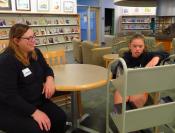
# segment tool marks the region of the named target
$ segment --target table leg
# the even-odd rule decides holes
[[[91,133],[93,132],[94,133],[100,133],[90,128],[80,125],[80,121],[81,122],[89,116],[89,114],[83,114],[79,120],[79,116],[77,104],[77,98],[78,92],[74,91],[76,92],[72,92],[71,105],[72,120],[72,127],[67,131],[66,132],[66,133],[70,133],[78,128],[84,131]]]
[[[71,107],[72,115],[72,125],[74,129],[76,129],[78,125],[77,121],[78,119],[78,114],[77,101],[77,92],[73,92],[72,95]]]
[[[77,104],[79,116],[81,118],[82,115],[83,117],[83,110],[81,98],[81,92],[78,91],[77,94]]]
[[[65,132],[67,133],[71,133],[78,128],[78,114],[77,99],[77,92],[72,92],[71,99],[71,111],[72,125],[70,129]]]

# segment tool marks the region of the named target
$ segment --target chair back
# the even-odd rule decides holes
[[[83,64],[91,64],[91,60],[92,56],[91,49],[95,47],[94,46],[93,42],[89,41],[83,41],[82,44],[82,52],[83,60]]]
[[[51,66],[59,65],[61,64],[65,64],[66,62],[65,52],[64,49],[62,49],[55,51],[51,51],[43,52],[43,55],[47,63]],[[69,92],[63,91],[65,92],[56,91],[54,95],[51,99],[51,100],[60,106],[67,105],[71,103],[71,93]]]
[[[156,41],[155,37],[145,37],[145,44],[148,50],[149,51],[153,51],[151,50],[155,47],[153,46],[156,45]]]
[[[113,35],[104,35],[104,42],[107,44],[104,46],[108,46],[109,48],[109,46],[112,47],[112,46],[115,42],[115,36]]]
[[[122,69],[120,73],[116,79],[110,80],[110,78],[108,78],[107,92],[107,117],[107,133],[109,129],[109,99],[110,95],[109,94],[109,90],[111,86],[119,91],[123,99],[123,101],[126,101],[126,97],[131,95],[135,95],[140,93],[149,92],[147,93],[154,92],[158,92],[162,91],[175,89],[175,81],[174,83],[175,75],[175,64],[171,65],[158,66],[150,68],[135,68],[133,69],[127,68],[125,61],[121,58],[118,58],[120,59],[114,61],[109,64],[108,71],[108,77],[110,77],[111,68],[113,63],[120,62],[122,65]],[[148,106],[136,109],[130,110],[126,110],[126,102],[122,102],[122,112],[121,114],[113,113],[112,112],[111,117],[115,124],[117,126],[120,133],[124,133],[138,130],[147,128],[161,125],[173,122],[175,119],[175,114],[174,116],[175,108],[175,102],[160,104]]]
[[[65,53],[64,49],[59,49],[61,50],[53,51],[48,51],[43,53],[43,55],[47,63],[51,66],[62,64],[65,64],[66,62]]]
[[[72,40],[73,48],[73,54],[74,58],[78,63],[82,63],[83,62],[82,59],[82,45],[81,40],[73,38],[75,39]]]
[[[120,41],[112,45],[112,52],[114,53],[118,53],[122,50],[121,49],[125,48],[129,48],[128,47],[129,42],[127,41]],[[121,55],[120,57],[122,57]]]
[[[172,47],[172,52],[170,53],[174,54],[175,52],[175,38],[173,38],[171,43]]]

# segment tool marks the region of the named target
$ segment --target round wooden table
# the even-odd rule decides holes
[[[113,60],[119,58],[119,55],[117,54],[107,54],[103,56],[104,61],[105,59],[106,68],[107,68],[109,63]]]
[[[72,121],[73,127],[72,125],[73,130],[77,128],[79,128],[85,131],[92,132],[96,133],[97,131],[94,130],[80,125],[80,123],[78,119],[77,102],[77,92],[80,91],[88,90],[98,88],[107,84],[107,69],[103,67],[94,65],[86,64],[64,64],[66,65],[61,65],[52,67],[54,72],[55,78],[56,90],[61,91],[72,91],[72,100],[71,104],[72,116]]]

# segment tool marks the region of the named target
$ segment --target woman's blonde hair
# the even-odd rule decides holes
[[[25,57],[23,52],[19,47],[14,41],[14,38],[20,39],[30,28],[28,25],[22,24],[16,24],[12,26],[9,33],[9,43],[8,48],[10,48],[14,53],[14,54],[19,61],[26,66],[30,64],[29,59],[28,59]],[[37,60],[37,55],[35,51],[32,51],[30,54],[32,59],[33,58],[35,60]]]

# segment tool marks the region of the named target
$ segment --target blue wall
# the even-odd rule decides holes
[[[115,8],[116,6],[115,4],[114,6],[113,0],[103,0],[103,7],[106,8]]]
[[[100,7],[101,5],[100,4],[100,0],[77,0],[77,4],[80,5],[86,5]],[[103,0],[103,7],[106,8],[114,8],[117,7],[113,4],[113,0]]]
[[[83,5],[94,6],[99,7],[99,0],[77,0],[77,4],[79,5]]]

